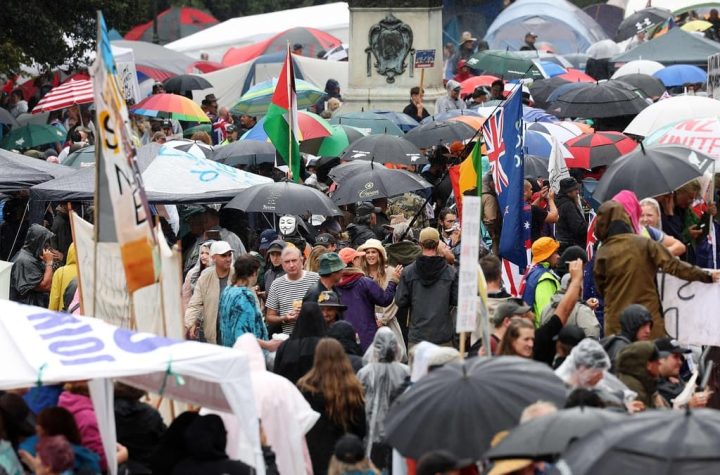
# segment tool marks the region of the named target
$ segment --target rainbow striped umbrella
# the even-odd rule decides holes
[[[158,118],[197,122],[209,122],[210,120],[201,108],[194,102],[186,97],[174,94],[164,93],[149,96],[131,108],[131,113],[139,115]]]
[[[237,103],[231,109],[232,114],[242,114],[259,115],[267,113],[267,111],[277,84],[277,78],[258,83],[241,96]],[[295,90],[298,109],[306,108],[314,104],[324,96],[325,92],[313,84],[303,80],[295,79]]]

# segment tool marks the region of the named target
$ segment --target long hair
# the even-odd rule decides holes
[[[42,410],[38,415],[36,420],[36,424],[41,427],[45,436],[57,436],[62,435],[72,444],[81,445],[81,436],[76,422],[73,415],[67,410],[61,407],[49,407]]]
[[[359,412],[364,416],[364,412],[357,409],[364,408],[364,391],[361,383],[355,374],[342,346],[337,340],[330,338],[322,338],[316,347],[313,368],[297,382],[297,386],[303,391],[322,394],[325,401],[325,410],[329,419],[347,431],[352,423],[357,422],[353,416]]]
[[[524,318],[513,318],[507,329],[498,349],[498,354],[501,355],[517,356],[514,347],[514,343],[520,336],[521,329],[530,329],[535,330],[535,326]]]
[[[329,252],[331,252],[323,246],[317,245],[312,248],[307,261],[306,260],[305,269],[307,271],[318,272],[319,268],[319,260],[320,256]]]
[[[376,282],[384,288],[387,280],[386,267],[386,262],[385,257],[383,253],[378,251],[377,277]],[[362,269],[364,273],[368,276],[372,277],[371,272],[370,266],[368,265],[367,261],[364,257],[362,260]],[[374,248],[367,248],[370,249],[376,249]]]
[[[326,325],[320,308],[317,302],[306,302],[302,304],[294,329],[289,338],[292,340],[313,337],[323,337],[326,332]]]

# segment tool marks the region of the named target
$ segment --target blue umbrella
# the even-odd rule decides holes
[[[593,85],[589,83],[579,82],[574,82],[572,83],[564,84],[555,89],[547,98],[546,103],[549,104],[553,102],[557,99],[564,94],[577,88],[582,88],[587,87]]]
[[[548,77],[552,77],[567,73],[567,70],[561,66],[551,61],[540,61],[542,68]]]
[[[558,118],[548,113],[541,109],[523,106],[523,119],[527,122],[558,122]]]
[[[652,75],[658,79],[667,87],[673,87],[682,86],[686,84],[705,83],[707,80],[707,74],[700,68],[693,65],[679,64],[666,67]]]
[[[402,131],[406,133],[419,125],[417,121],[408,115],[404,113],[391,111],[381,111],[375,110],[374,113],[379,114],[389,119],[399,127]]]
[[[531,155],[545,159],[548,159],[552,150],[552,142],[551,136],[544,133],[528,129],[525,131],[524,142],[525,155]],[[562,156],[568,158],[573,157],[562,143],[558,143]]]

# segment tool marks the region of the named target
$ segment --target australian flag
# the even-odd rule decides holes
[[[530,217],[523,198],[524,184],[524,167],[523,136],[521,92],[519,86],[501,106],[486,121],[482,127],[492,174],[502,216],[502,227],[499,248],[500,256],[518,266],[521,271],[527,266],[527,244],[530,240]]]

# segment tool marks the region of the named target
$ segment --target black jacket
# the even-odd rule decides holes
[[[350,239],[350,243],[352,247],[356,248],[361,245],[365,243],[369,239],[378,239],[378,237],[372,229],[367,225],[355,223],[348,225],[347,229]]]
[[[357,333],[351,324],[348,322],[342,320],[333,324],[328,330],[326,336],[335,339],[341,343],[350,361],[354,371],[356,373],[363,367],[362,352],[358,339]]]
[[[47,308],[49,301],[49,292],[42,292],[34,289],[42,282],[45,270],[45,265],[40,257],[43,251],[49,244],[54,235],[46,228],[38,224],[34,224],[29,227],[23,247],[12,259],[13,265],[11,270],[10,289],[9,298],[13,301],[29,305],[33,305]]]
[[[127,464],[132,474],[150,473],[150,459],[153,452],[158,446],[161,438],[166,429],[164,422],[158,411],[151,406],[138,400],[116,397],[114,403],[115,421],[117,436],[117,441],[128,449],[129,457]]]
[[[315,349],[320,339],[319,337],[306,337],[308,338],[289,339],[282,343],[277,351],[274,364],[274,372],[288,379],[294,384],[313,367]]]
[[[565,195],[559,195],[556,200],[556,204],[559,216],[559,219],[556,225],[556,230],[557,240],[561,243],[561,247],[564,248],[574,245],[580,246],[584,249],[586,245],[587,227],[588,224],[582,212],[578,207],[577,203]]]

